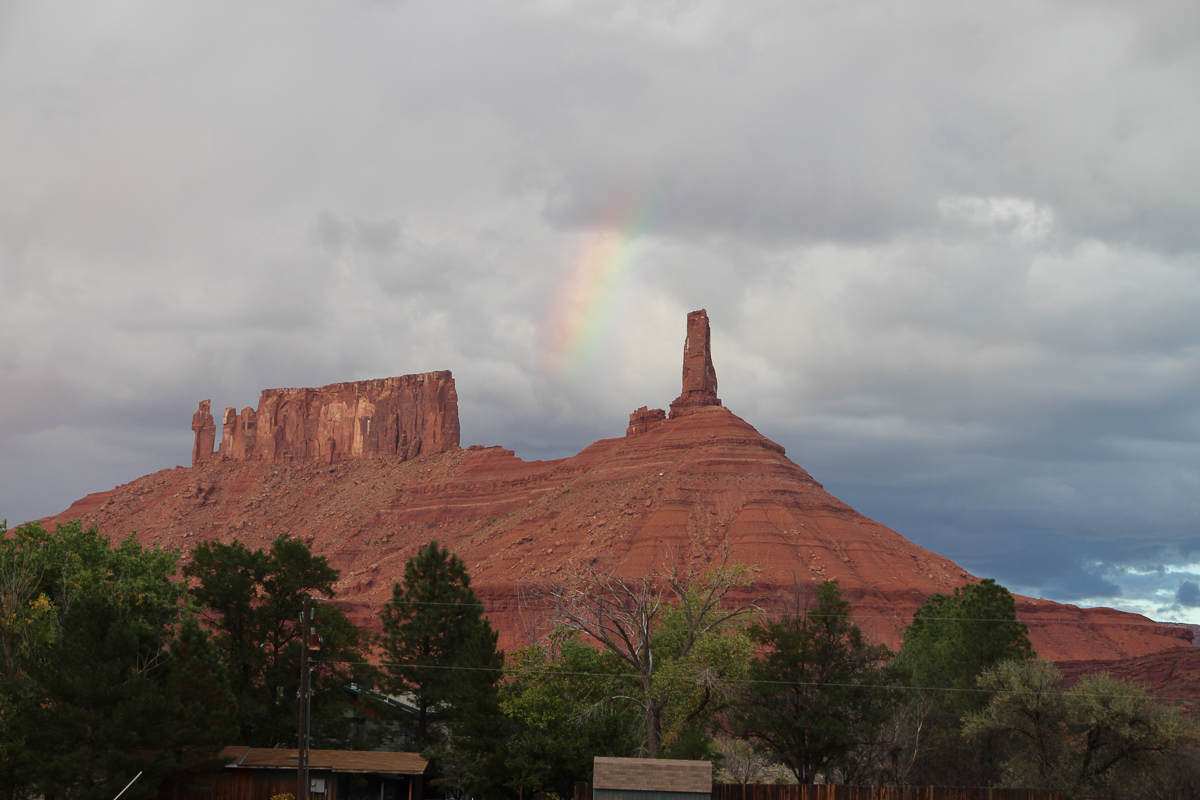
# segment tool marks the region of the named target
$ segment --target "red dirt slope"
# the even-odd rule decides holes
[[[111,491],[90,495],[47,522],[80,518],[115,536],[136,530],[140,540],[189,549],[196,541],[236,539],[257,548],[286,533],[302,538],[343,572],[338,596],[376,605],[387,598],[407,559],[433,538],[463,556],[506,646],[517,644],[533,629],[544,626],[549,611],[538,600],[536,588],[587,563],[637,575],[671,557],[697,569],[722,558],[760,566],[753,597],[789,590],[795,581],[839,580],[865,629],[889,644],[927,594],[947,591],[976,579],[947,559],[919,547],[836,499],[750,425],[719,405],[707,405],[622,438],[598,441],[571,459],[526,463],[505,449],[472,447],[402,461],[386,456],[329,464],[305,460],[283,464],[222,460],[157,472]],[[1114,659],[1138,656],[1191,643],[1190,630],[1158,625],[1139,615],[1019,598],[1022,619],[1030,624],[1036,649],[1051,659]]]

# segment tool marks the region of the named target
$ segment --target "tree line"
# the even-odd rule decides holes
[[[338,572],[302,542],[285,536],[256,551],[238,543],[202,542],[180,570],[180,552],[107,537],[74,521],[50,533],[35,523],[0,532],[0,785],[4,800],[110,798],[141,772],[125,798],[149,798],[165,783],[184,790],[218,767],[223,746],[296,747],[302,634],[297,619],[304,597],[314,597],[313,618],[323,644],[312,674],[312,747],[419,751],[434,761],[439,790],[458,797],[567,797],[574,781],[589,779],[594,755],[710,759],[730,780],[877,785],[1007,786],[1060,789],[1066,797],[1193,796],[1200,787],[1196,726],[1176,708],[1158,702],[1140,687],[1100,674],[1066,688],[1053,665],[1036,657],[1010,592],[989,579],[926,599],[895,652],[868,640],[835,582],[820,583],[769,613],[735,599],[753,576],[745,566],[717,566],[694,576],[674,567],[634,578],[586,569],[550,586],[538,601],[549,606],[556,627],[538,642],[502,653],[462,560],[432,541],[408,562],[381,614],[379,635],[355,626],[333,599]]]

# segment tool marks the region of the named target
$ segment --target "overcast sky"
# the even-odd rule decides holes
[[[459,389],[463,444],[502,444],[526,459],[570,456],[597,438],[622,435],[634,407],[664,407],[677,395],[686,312],[708,308],[721,398],[840,498],[916,542],[1025,594],[1200,623],[1200,3],[1182,2],[606,2],[327,1],[75,2],[0,2],[0,516],[13,523],[61,512],[75,499],[190,460],[192,411],[206,397],[215,409],[256,405],[259,390],[452,369]]]

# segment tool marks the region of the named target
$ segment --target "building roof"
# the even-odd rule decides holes
[[[309,753],[309,768],[329,770],[340,773],[374,773],[415,775],[424,773],[428,762],[416,753],[311,749]],[[229,768],[297,769],[297,749],[257,748],[235,746],[225,748],[220,755],[234,759]]]
[[[712,790],[712,762],[706,761],[594,757],[593,789],[611,789],[699,793],[710,794]]]

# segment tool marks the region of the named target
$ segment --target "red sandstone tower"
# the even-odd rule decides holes
[[[693,413],[702,407],[723,405],[717,395],[717,379],[711,358],[710,339],[710,328],[706,310],[702,309],[687,314],[687,331],[684,347],[681,395],[669,405],[671,419]],[[661,409],[650,409],[644,406],[631,413],[626,435],[631,436],[647,432],[666,420],[668,415]]]
[[[686,414],[699,407],[723,405],[717,396],[717,379],[711,358],[710,328],[706,310],[702,309],[687,314],[687,333],[684,346],[682,381],[682,393],[670,406],[670,417],[674,418]]]

